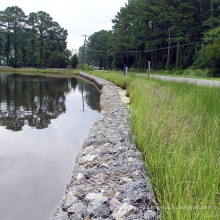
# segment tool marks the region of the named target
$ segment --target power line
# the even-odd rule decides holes
[[[169,28],[172,27],[199,27],[202,25],[194,25],[196,24],[200,24],[204,22],[205,21],[200,21],[202,22],[198,22],[186,25],[177,25],[162,27],[162,25],[154,26],[158,28],[161,27],[165,29],[166,27],[167,31],[168,32],[165,32],[162,34],[153,35],[154,38],[159,37],[163,37],[165,35],[169,34]],[[178,32],[183,31],[182,29],[179,29],[175,30],[170,30],[170,33]],[[120,37],[116,37],[116,39],[120,39]],[[140,37],[144,39],[146,38],[142,37]],[[194,33],[196,32],[192,32],[190,33]],[[125,36],[120,36],[123,37]]]
[[[204,22],[205,21],[201,21],[199,22],[187,24],[176,25],[172,25],[166,26],[163,28],[168,28],[173,26],[180,27],[195,27],[200,26],[202,25],[198,25],[196,24],[200,24]],[[160,25],[160,24],[157,26],[162,26],[164,25]]]
[[[147,50],[137,50],[131,51],[115,52],[104,51],[96,50],[92,50],[88,49],[89,51],[94,52],[100,53],[113,54],[122,54],[133,53],[146,52],[150,52],[154,51],[163,50],[171,48],[175,48],[179,47],[192,45],[197,44],[205,43],[205,41],[196,41],[198,42],[194,42],[181,44],[179,46],[175,46],[165,47],[158,48]],[[210,41],[213,40],[215,39],[210,39]],[[214,38],[217,39],[219,38]]]
[[[204,22],[205,21],[201,21],[199,22],[193,23],[185,25],[174,25],[177,27],[198,27],[202,25],[197,25],[195,24],[200,24]],[[166,33],[155,35],[152,36],[155,38],[162,37],[167,34],[169,34],[169,32],[167,33],[166,31]],[[170,30],[170,33],[182,31],[184,30],[179,29],[177,30]],[[116,39],[120,39],[124,37],[124,36],[119,37],[119,36],[113,38]],[[147,43],[154,42],[156,41],[154,40],[150,41],[147,41]],[[102,45],[95,43],[98,45],[102,47]],[[166,28],[168,28],[171,26],[166,26]],[[105,51],[101,51],[100,49],[100,52],[107,52]],[[146,38],[142,37],[140,38],[144,39]],[[97,51],[99,50],[95,50],[93,51]],[[88,34],[87,37],[89,37]],[[194,33],[196,32],[191,32]],[[160,24],[159,26],[161,26]],[[84,34],[83,36],[85,36]]]

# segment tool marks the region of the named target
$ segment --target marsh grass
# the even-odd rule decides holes
[[[67,69],[45,69],[27,68],[0,68],[0,73],[7,74],[16,73],[26,75],[36,75],[53,76],[61,75],[66,76],[73,76],[78,74],[79,72],[79,70]]]
[[[75,75],[79,73],[79,70],[69,69],[45,69],[27,68],[0,68],[0,73],[18,73],[30,75],[44,75],[48,74],[50,75],[54,74],[55,75],[57,74],[72,75],[70,74]]]
[[[151,179],[157,199],[161,207],[163,215],[163,219],[220,219],[219,181],[220,179],[220,155],[219,151],[220,143],[220,88],[201,87],[184,83],[166,82],[134,76],[125,77],[121,74],[117,73],[104,73],[94,72],[92,73],[113,82],[117,85],[126,88],[131,98],[131,108],[138,113],[131,116],[132,127],[137,145],[142,153],[144,160],[148,167]]]

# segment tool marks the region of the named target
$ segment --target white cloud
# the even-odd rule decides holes
[[[56,21],[63,27],[68,30],[69,35],[68,40],[68,49],[78,49],[83,43],[83,37],[81,37],[81,34],[85,34],[90,35],[95,32],[101,30],[101,29],[110,30],[112,26],[111,20],[115,17],[116,13],[120,10],[120,7],[123,7],[128,0],[62,0],[64,1],[58,0],[0,0],[0,10],[4,10],[6,7],[13,6],[17,6],[23,9],[26,14],[28,14],[31,12],[44,11],[50,14],[52,18]]]

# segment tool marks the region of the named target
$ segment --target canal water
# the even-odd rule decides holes
[[[65,185],[71,177],[71,173],[74,167],[76,157],[81,148],[83,142],[89,133],[90,128],[97,119],[99,112],[99,104],[100,94],[95,86],[83,80],[75,78],[59,78],[36,76],[28,76],[15,74],[5,75],[0,73],[0,202],[0,219],[5,220],[48,220],[57,204],[63,196]]]

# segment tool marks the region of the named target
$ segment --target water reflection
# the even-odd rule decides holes
[[[8,129],[14,131],[20,131],[25,124],[38,129],[42,129],[46,128],[50,124],[52,119],[56,119],[60,115],[66,111],[65,101],[66,101],[65,97],[71,90],[71,89],[75,90],[77,83],[76,78],[69,79],[61,78],[60,79],[54,78],[38,77],[17,75],[16,73],[12,75],[0,75],[0,126],[4,126]],[[85,99],[88,105],[94,110],[98,109],[98,100],[97,91],[95,87],[87,83],[81,81],[79,85],[79,89],[83,94],[83,90],[85,90]],[[83,107],[84,109],[84,102]]]
[[[90,128],[98,116],[99,102],[100,94],[94,86],[82,80],[76,79],[52,78],[14,75],[0,75],[0,183],[0,193],[2,202],[0,208],[0,219],[9,220],[19,219],[26,220],[40,220],[48,219],[56,205],[62,196],[64,187],[71,176],[75,161],[75,157],[81,148],[81,144],[88,134]],[[82,111],[84,101],[84,112]]]
[[[97,95],[96,97],[97,88],[94,86],[89,85],[91,84],[85,83],[80,83],[78,89],[79,87],[79,91],[81,91],[85,100],[87,104],[88,105],[93,109],[99,109],[99,102],[97,102]]]

